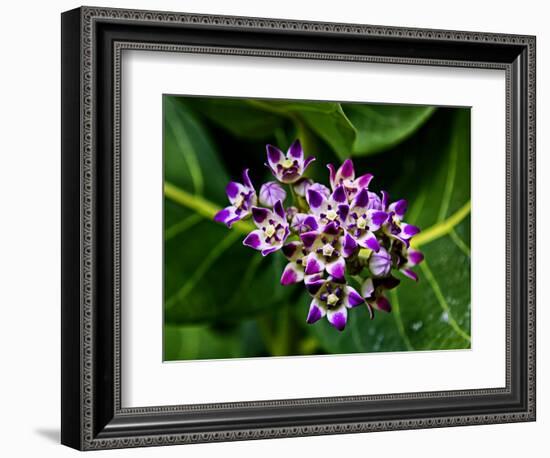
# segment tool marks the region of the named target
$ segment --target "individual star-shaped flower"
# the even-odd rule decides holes
[[[343,186],[339,186],[334,190],[332,194],[327,197],[322,193],[310,187],[307,192],[306,199],[311,211],[316,218],[320,226],[323,227],[330,223],[334,223],[339,228],[346,217],[348,208],[346,192]]]
[[[414,280],[414,281],[418,281],[418,275],[411,268],[415,266],[424,260],[424,255],[419,251],[412,248],[404,243],[397,242],[395,246],[397,248],[393,251],[397,254],[398,261],[397,262],[397,268],[406,276]]]
[[[308,324],[313,324],[325,316],[330,324],[340,331],[345,328],[347,321],[347,309],[355,307],[365,302],[362,296],[353,288],[345,283],[345,281],[340,281],[329,276],[327,279],[322,281],[322,283],[314,294],[306,320]]]
[[[230,227],[233,223],[250,215],[252,206],[257,205],[257,196],[248,174],[248,169],[245,169],[242,174],[243,184],[236,182],[229,182],[226,187],[226,193],[231,205],[219,211],[214,217],[214,221],[223,223]]]
[[[251,231],[244,240],[243,244],[259,251],[265,256],[281,248],[290,232],[285,212],[280,200],[274,205],[273,210],[259,207],[252,207],[252,218],[258,229]]]
[[[303,233],[300,236],[304,247],[309,253],[305,262],[305,274],[310,275],[318,273],[326,270],[328,274],[337,279],[343,279],[345,274],[345,257],[351,256],[357,248],[357,244],[349,234],[343,235],[342,231],[334,221],[326,225],[322,231],[311,231]]]
[[[310,157],[304,160],[304,153],[299,140],[295,140],[290,146],[286,154],[276,147],[272,145],[266,145],[268,163],[266,164],[273,174],[280,182],[287,183],[293,183],[299,180],[310,163],[316,159],[314,157]]]
[[[314,215],[303,213],[295,213],[291,219],[291,229],[298,234],[318,229],[318,225],[317,220]]]
[[[412,237],[420,232],[420,229],[416,226],[404,222],[403,218],[407,210],[408,202],[404,199],[399,200],[388,205],[389,198],[386,192],[382,191],[383,198],[382,199],[383,206],[385,207],[389,217],[384,225],[384,232],[389,236],[402,242],[406,245],[409,246],[409,241]]]
[[[339,186],[344,186],[349,197],[352,198],[361,188],[368,188],[369,184],[373,177],[373,174],[365,174],[355,179],[355,172],[353,163],[351,159],[346,159],[339,168],[337,171],[332,164],[328,164],[330,183],[333,190]]]
[[[376,252],[380,251],[380,245],[374,233],[381,227],[388,217],[387,213],[381,210],[369,209],[369,192],[366,188],[362,188],[354,197],[347,211],[343,206],[340,213],[346,215],[343,223],[345,231],[356,241],[359,246],[370,249]]]
[[[280,281],[282,285],[287,285],[300,282],[304,279],[305,262],[307,257],[307,252],[305,251],[302,243],[297,241],[292,241],[282,247],[282,252],[289,261],[282,273],[281,279]]]

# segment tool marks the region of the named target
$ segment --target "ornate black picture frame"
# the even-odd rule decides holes
[[[62,14],[62,444],[83,450],[405,429],[527,421],[535,421],[535,37],[527,36],[295,21],[82,7]],[[506,232],[506,384],[504,388],[328,398],[133,408],[121,407],[120,298],[120,56],[123,49],[314,59],[500,69],[506,71],[506,193],[507,197]]]

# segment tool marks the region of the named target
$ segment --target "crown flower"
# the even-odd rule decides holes
[[[352,197],[360,190],[364,188],[368,188],[370,182],[373,178],[372,174],[368,173],[361,176],[356,179],[355,176],[355,171],[353,163],[351,159],[346,159],[338,169],[337,171],[332,164],[328,164],[330,185],[333,190],[339,186],[344,186],[349,196]]]
[[[306,320],[307,324],[313,324],[325,316],[331,325],[340,331],[344,329],[347,323],[348,314],[347,309],[355,307],[365,303],[364,299],[354,288],[339,280],[329,276],[322,284],[314,295],[309,310]]]
[[[252,218],[258,229],[253,231],[244,239],[243,244],[259,251],[264,256],[280,249],[285,241],[289,234],[289,227],[281,201],[277,201],[272,210],[260,207],[252,207]]]
[[[231,205],[221,210],[215,215],[214,220],[226,224],[229,228],[234,222],[248,217],[251,213],[251,207],[257,204],[257,196],[248,173],[248,169],[245,169],[242,174],[243,184],[236,182],[229,182],[226,187],[226,193]]]
[[[296,140],[291,145],[285,155],[280,149],[272,145],[266,145],[267,155],[267,166],[278,180],[283,183],[294,183],[299,180],[310,163],[314,161],[314,156],[304,160],[304,153],[300,141]]]
[[[372,320],[376,311],[391,313],[392,307],[384,292],[399,286],[400,280],[393,275],[397,273],[415,281],[420,280],[414,269],[424,258],[423,254],[411,246],[411,241],[421,229],[404,221],[408,202],[403,199],[390,203],[388,193],[382,190],[379,194],[368,189],[374,175],[367,173],[356,178],[354,165],[351,159],[346,159],[338,169],[328,163],[330,188],[303,175],[315,157],[305,159],[301,143],[297,140],[291,144],[286,154],[273,145],[267,145],[267,165],[277,181],[268,181],[260,186],[259,199],[249,177],[247,168],[243,173],[243,183],[230,182],[225,189],[231,205],[220,210],[213,219],[230,227],[235,221],[251,218],[256,228],[245,237],[243,245],[259,251],[264,257],[280,250],[287,261],[279,280],[282,285],[302,284],[312,298],[305,320],[311,326],[325,317],[332,327],[340,331],[344,330],[348,321],[348,310],[365,305]],[[293,200],[285,210],[283,203],[289,195]],[[357,282],[360,293],[349,283]]]

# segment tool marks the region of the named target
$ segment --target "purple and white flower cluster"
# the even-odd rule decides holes
[[[417,282],[418,278],[412,268],[423,260],[423,254],[411,247],[411,239],[420,232],[420,228],[403,222],[408,203],[402,199],[391,203],[387,192],[381,191],[380,195],[370,190],[371,173],[356,177],[353,163],[349,158],[336,170],[332,164],[328,164],[330,188],[302,176],[314,157],[305,158],[301,143],[297,139],[285,153],[274,146],[267,145],[267,166],[277,181],[270,181],[262,185],[258,196],[249,178],[248,169],[243,172],[243,183],[230,182],[225,189],[231,205],[217,213],[213,219],[230,227],[236,221],[250,217],[257,228],[245,237],[243,244],[261,252],[263,257],[280,249],[288,261],[281,277],[281,284],[286,285],[302,282],[312,299],[306,321],[311,325],[326,316],[330,324],[341,331],[346,327],[348,310],[365,304],[372,319],[376,310],[391,312],[391,304],[383,293],[397,286],[401,281],[392,274],[396,270]],[[286,185],[293,198],[292,205],[285,209],[283,204],[287,197]],[[349,284],[350,278],[362,284],[359,292]]]

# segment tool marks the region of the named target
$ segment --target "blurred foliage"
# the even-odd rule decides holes
[[[165,305],[164,360],[172,360],[362,352],[452,349],[470,348],[470,113],[468,109],[324,102],[164,96],[165,211]],[[310,299],[300,286],[282,287],[278,282],[286,260],[279,252],[263,258],[260,254],[242,246],[241,241],[251,227],[249,222],[239,222],[231,230],[211,220],[215,211],[227,205],[224,189],[230,178],[239,181],[242,169],[250,167],[252,181],[257,187],[271,176],[265,166],[265,143],[274,143],[284,150],[297,136],[301,140],[307,155],[317,156],[307,175],[328,184],[327,162],[337,164],[352,155],[358,173],[370,172],[376,176],[370,188],[387,190],[394,199],[405,198],[410,202],[406,222],[421,226],[423,232],[418,237],[418,246],[426,255],[426,261],[416,268],[420,278],[418,284],[406,279],[389,296],[394,309],[390,314],[378,313],[371,322],[365,309],[352,310],[347,328],[340,334],[324,320],[309,326],[305,322]]]

